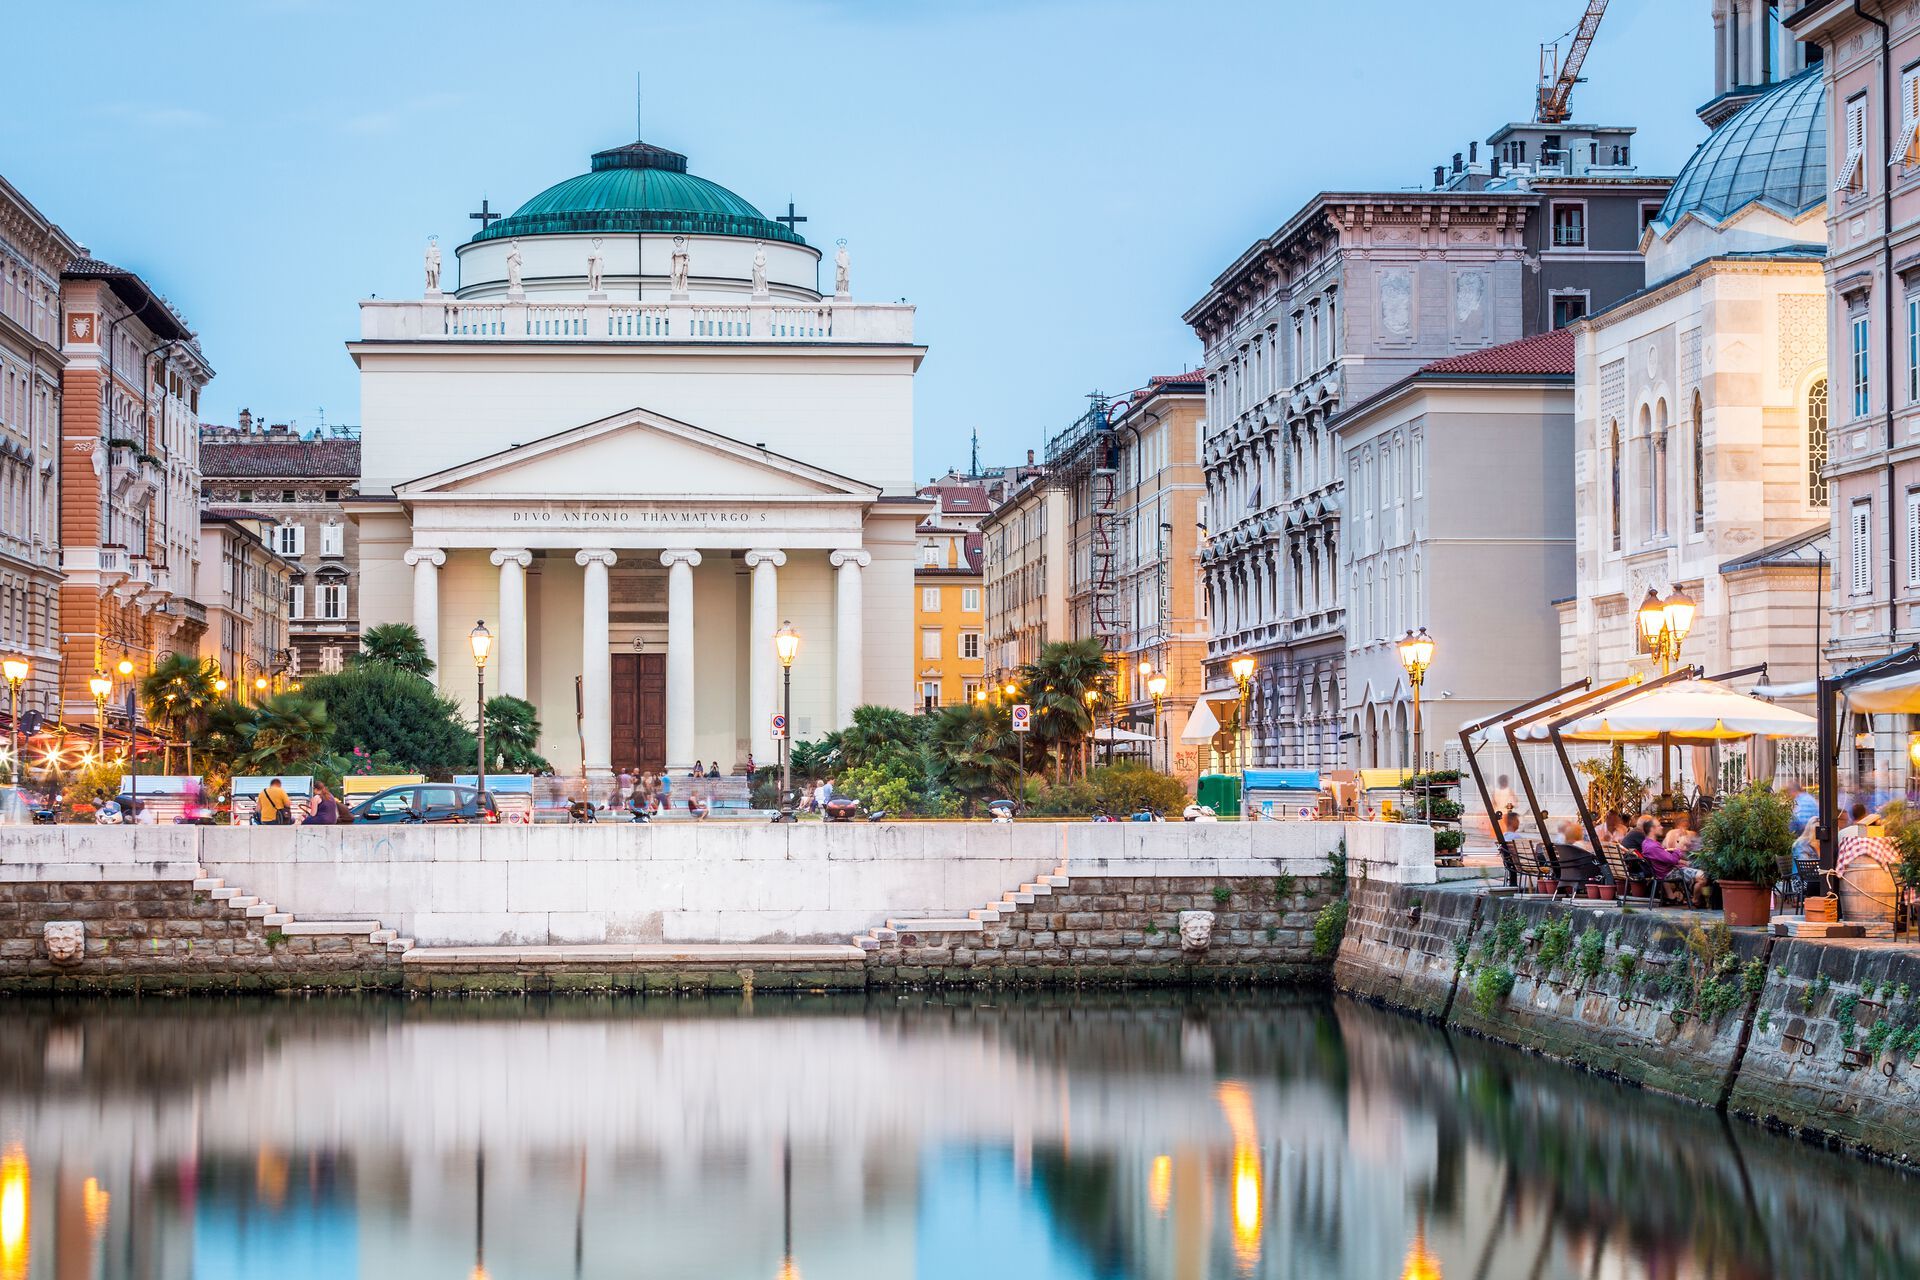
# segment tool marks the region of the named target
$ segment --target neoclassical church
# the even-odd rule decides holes
[[[1825,289],[1826,95],[1818,66],[1766,88],[1718,125],[1681,172],[1643,237],[1648,287],[1577,326],[1575,430],[1577,594],[1560,605],[1562,674],[1605,681],[1645,667],[1633,616],[1650,591],[1663,598],[1679,587],[1699,608],[1681,659],[1721,671],[1766,661],[1775,684],[1810,679],[1818,672],[1821,582],[1830,572],[1826,462],[1829,403]]]
[[[363,489],[349,512],[360,528],[363,625],[410,621],[435,655],[439,686],[471,709],[477,687],[468,636],[480,619],[495,636],[486,687],[534,701],[543,723],[541,750],[560,772],[674,768],[716,760],[723,771],[775,757],[771,718],[782,702],[774,633],[789,622],[802,639],[791,673],[793,730],[803,739],[844,724],[861,702],[909,706],[915,523],[927,507],[912,485],[913,381],[925,349],[914,342],[912,306],[855,302],[844,241],[831,262],[794,230],[720,185],[689,173],[685,155],[638,141],[593,155],[590,170],[552,186],[459,246],[450,265],[430,241],[420,298],[361,302],[361,337],[348,345],[362,382]]]

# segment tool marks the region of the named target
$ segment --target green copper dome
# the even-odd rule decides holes
[[[805,244],[805,240],[782,224],[765,218],[755,207],[725,187],[686,172],[687,158],[679,153],[638,141],[593,155],[591,171],[568,179],[534,196],[513,213],[474,235],[473,241],[552,234],[645,233],[733,236]]]

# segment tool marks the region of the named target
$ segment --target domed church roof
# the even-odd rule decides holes
[[[1675,179],[1655,222],[1669,229],[1690,213],[1717,225],[1750,204],[1761,203],[1792,219],[1822,203],[1826,197],[1827,172],[1824,115],[1826,89],[1818,64],[1765,92],[1717,128],[1698,148]]]
[[[513,213],[474,235],[473,241],[552,234],[651,233],[733,236],[805,244],[805,240],[782,224],[765,218],[754,206],[730,190],[688,172],[686,155],[640,141],[594,154],[590,171],[559,183],[534,196]]]

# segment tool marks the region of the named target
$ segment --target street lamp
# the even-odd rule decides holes
[[[1243,774],[1248,764],[1248,711],[1251,681],[1256,667],[1255,659],[1250,655],[1242,654],[1229,662],[1229,670],[1237,685],[1239,696],[1239,741],[1240,767]]]
[[[486,744],[484,674],[493,638],[482,618],[469,633],[470,648],[476,665],[477,695],[476,711],[478,759],[477,790],[481,795],[480,803],[484,804],[487,759]]]
[[[1162,724],[1162,704],[1168,682],[1165,674],[1155,673],[1147,679],[1147,688],[1153,702],[1154,708],[1153,726],[1156,741],[1160,740]],[[1166,751],[1165,770],[1170,774],[1170,751]]]
[[[1398,645],[1399,655],[1413,690],[1413,765],[1416,773],[1422,769],[1421,751],[1422,717],[1421,697],[1424,678],[1433,658],[1435,642],[1423,626],[1418,632],[1408,631]],[[1428,790],[1422,787],[1422,817],[1426,816]]]
[[[0,662],[0,673],[4,673],[9,693],[10,771],[11,780],[16,787],[19,782],[19,767],[18,762],[20,747],[18,724],[19,717],[18,706],[19,691],[30,673],[30,665],[25,658],[10,657]]]
[[[89,679],[88,685],[96,705],[96,759],[104,760],[104,728],[106,716],[105,705],[111,690],[111,681],[103,671],[96,671],[95,675]]]
[[[1682,645],[1693,624],[1697,610],[1695,602],[1676,586],[1670,596],[1662,602],[1651,588],[1636,615],[1640,634],[1651,659],[1663,675],[1668,674],[1679,657]]]
[[[116,669],[122,678],[129,682],[127,702],[130,717],[128,759],[129,794],[134,812],[130,817],[137,821],[138,810],[137,795],[137,741],[139,698],[131,683],[135,668],[131,660],[123,657],[117,664]]]
[[[777,656],[783,670],[783,693],[782,712],[785,728],[780,741],[783,796],[791,790],[791,752],[792,730],[791,705],[791,671],[800,643],[800,637],[789,622],[784,622],[773,638]]]

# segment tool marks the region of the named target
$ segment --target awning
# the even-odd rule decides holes
[[[1210,705],[1210,699],[1204,696],[1197,699],[1180,736],[1180,742],[1192,744],[1209,744],[1222,727],[1221,722]]]
[[[1576,718],[1561,729],[1561,736],[1569,741],[1634,742],[1701,745],[1750,737],[1814,737],[1817,725],[1813,717],[1706,680],[1687,680],[1659,686],[1626,698],[1595,713]],[[1518,736],[1530,741],[1548,738],[1550,719],[1525,727]]]
[[[1152,735],[1121,729],[1111,728],[1102,726],[1094,731],[1093,737],[1096,742],[1129,743],[1153,743],[1158,740]]]
[[[1920,669],[1865,680],[1845,688],[1843,694],[1851,711],[1863,713],[1920,713]]]

